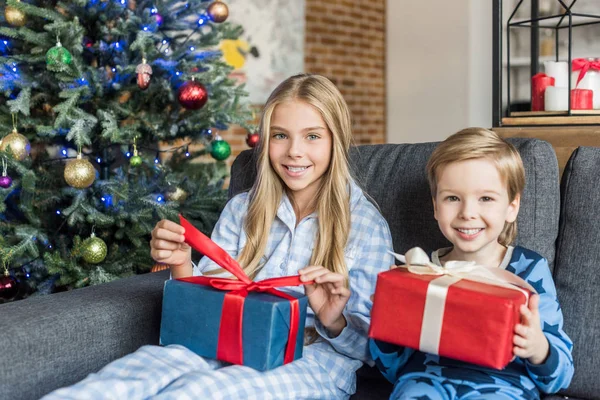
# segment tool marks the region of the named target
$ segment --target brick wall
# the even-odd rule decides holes
[[[333,81],[341,91],[350,107],[353,118],[355,140],[357,144],[365,144],[386,143],[385,72],[385,0],[306,0],[305,70],[305,71],[325,75]]]
[[[385,0],[306,0],[305,63],[305,71],[325,75],[335,83],[341,91],[350,107],[353,118],[354,136],[357,144],[373,144],[386,142],[385,69]],[[245,143],[246,132],[241,127],[233,127],[228,131],[220,134],[231,144],[233,157],[249,147]],[[234,161],[231,156],[229,162]]]

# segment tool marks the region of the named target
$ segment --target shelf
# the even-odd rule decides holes
[[[529,57],[511,57],[511,68],[528,67],[530,66],[531,62],[531,58]],[[542,57],[539,57],[539,62],[542,63],[546,61],[554,61],[556,60],[555,56],[546,56]],[[503,66],[507,68],[508,64],[505,60],[505,62],[503,62]]]
[[[569,116],[567,111],[561,112],[544,111],[538,112],[512,112],[510,117],[506,117],[502,118],[502,126],[532,126],[572,125],[596,125],[600,124],[600,110],[573,110]]]

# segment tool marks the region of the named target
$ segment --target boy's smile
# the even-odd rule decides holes
[[[453,244],[454,248],[445,258],[454,260],[475,261],[480,265],[498,266],[504,254],[505,247],[498,243],[498,238],[507,222],[512,222],[516,219],[519,207],[519,196],[511,202],[508,197],[507,188],[494,163],[490,160],[482,158],[450,163],[438,171],[437,180],[437,193],[434,199],[434,205],[435,217],[444,236]]]

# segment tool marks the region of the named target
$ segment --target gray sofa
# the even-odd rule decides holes
[[[156,344],[158,340],[163,283],[169,274],[164,271],[124,279],[107,284],[0,305],[0,399],[35,399],[56,388],[76,382],[113,360],[131,352],[145,344]],[[533,139],[512,139],[524,158],[527,174],[527,184],[518,221],[519,229],[517,243],[537,251],[548,258],[552,267],[565,318],[565,329],[574,341],[575,374],[571,387],[561,395],[577,399],[600,399],[600,356],[596,355],[600,347],[600,312],[596,309],[600,294],[600,223],[597,216],[600,206],[600,148],[580,148],[574,152],[565,170],[560,187],[556,157],[549,143]],[[378,204],[392,231],[395,250],[402,253],[416,244],[430,251],[446,244],[432,215],[432,208],[424,171],[425,163],[435,143],[395,145],[396,144],[361,146],[352,150],[352,162],[357,179]],[[359,372],[357,393],[352,399],[386,399],[392,387],[373,369],[364,366]],[[233,164],[230,194],[234,194],[249,187],[254,177],[251,151],[245,151]],[[564,398],[552,395],[549,399]]]

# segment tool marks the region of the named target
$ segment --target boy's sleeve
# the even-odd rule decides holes
[[[232,198],[225,206],[215,226],[211,235],[211,240],[221,247],[235,260],[238,256],[239,248],[240,232],[242,228],[243,219],[246,209],[247,193],[243,193]],[[232,276],[229,272],[225,271],[219,266],[207,257],[202,257],[196,265],[193,265],[193,276],[198,276],[211,271],[215,271],[215,276]]]
[[[346,256],[349,272],[349,282],[351,294],[343,314],[347,322],[346,326],[337,337],[331,338],[322,324],[315,318],[315,327],[318,333],[326,340],[340,353],[367,363],[372,366],[373,362],[368,349],[368,334],[372,304],[370,297],[374,292],[378,273],[389,269],[394,263],[393,256],[388,252],[393,249],[391,235],[388,224],[378,212],[375,219],[373,214],[369,217],[359,216],[353,229],[359,229],[358,240],[352,242],[358,244],[353,248],[347,249]]]
[[[396,345],[373,339],[369,339],[369,350],[375,364],[379,370],[390,383],[395,383],[400,375],[400,373],[410,357],[414,354],[415,350],[401,346]]]
[[[574,373],[572,350],[573,344],[571,340],[563,330],[563,316],[550,270],[546,259],[542,258],[538,260],[527,276],[522,276],[537,290],[540,297],[539,310],[542,329],[549,343],[549,354],[544,364],[534,365],[524,360],[528,373],[540,390],[546,393],[554,393],[569,386]]]

